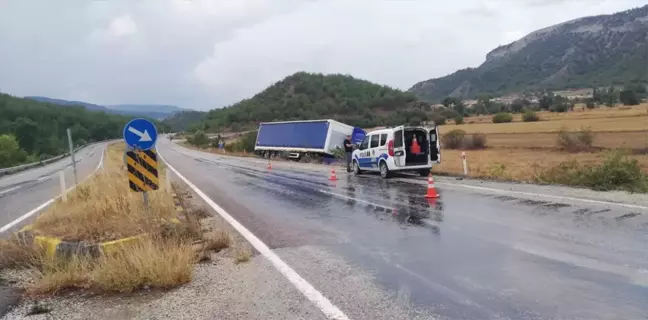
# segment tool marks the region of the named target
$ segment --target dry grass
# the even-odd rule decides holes
[[[70,259],[50,258],[41,255],[38,267],[32,269],[37,280],[26,287],[30,294],[55,294],[70,289],[82,288],[97,292],[131,292],[143,287],[165,289],[174,287],[191,281],[193,265],[197,257],[188,243],[174,239],[148,239],[134,243],[124,250],[120,250],[110,254],[103,255],[97,259],[80,256],[76,256]]]
[[[522,122],[521,115],[515,115],[513,123],[493,124],[490,116],[473,117],[465,119],[467,124],[441,126],[441,134],[457,129],[464,130],[467,134],[479,132],[486,133],[488,149],[467,151],[469,175],[476,177],[523,181],[537,181],[538,177],[567,163],[577,163],[583,166],[595,166],[603,164],[608,150],[623,148],[628,149],[633,153],[629,158],[637,160],[641,170],[648,173],[648,104],[633,107],[599,108],[592,110],[585,110],[563,113],[538,112],[541,122]],[[582,130],[584,128],[591,128],[593,141],[582,148],[568,148],[559,138],[560,130],[566,130],[570,132]],[[442,164],[434,168],[435,172],[454,174],[463,174],[463,168],[460,156],[461,151],[443,149],[442,154]],[[562,137],[579,135],[575,133],[563,133]],[[578,150],[585,150],[590,152],[570,153]]]
[[[251,259],[252,253],[252,251],[248,248],[236,248],[235,252],[234,253],[234,262],[237,264],[247,262]]]
[[[26,288],[30,294],[54,294],[73,289],[86,289],[92,292],[131,292],[143,287],[164,289],[174,287],[191,281],[193,266],[199,257],[199,252],[194,251],[192,244],[201,234],[197,221],[205,212],[187,210],[186,219],[177,225],[163,221],[176,215],[175,207],[171,196],[163,190],[150,192],[150,206],[147,210],[143,207],[141,194],[130,192],[122,161],[123,145],[118,144],[108,147],[104,172],[92,177],[69,195],[67,202],[58,201],[38,218],[32,230],[45,235],[90,242],[103,241],[137,235],[146,232],[148,236],[104,252],[98,257],[77,255],[70,258],[52,257],[41,250],[35,250],[15,239],[0,242],[0,268],[20,268],[28,270],[32,277]],[[223,247],[230,243],[218,237],[213,246]]]
[[[492,115],[465,118],[465,124],[459,125],[449,125],[441,127],[441,133],[455,129],[460,129],[470,133],[479,132],[487,134],[502,133],[540,133],[557,132],[563,127],[573,130],[583,127],[590,127],[595,132],[619,132],[648,131],[648,103],[626,109],[622,107],[612,108],[599,108],[592,110],[561,113],[543,112],[536,112],[541,121],[535,122],[522,122],[522,114],[516,114],[512,123],[492,124]]]
[[[556,149],[559,147],[556,142],[557,133],[520,133],[516,134],[487,134],[489,148],[507,148],[550,149]],[[594,133],[594,148],[603,148],[607,149],[622,148],[641,150],[648,150],[648,130],[639,132],[616,132]]]
[[[491,178],[521,181],[532,181],[540,174],[565,162],[576,161],[581,164],[594,166],[603,163],[605,156],[604,152],[588,153],[579,153],[573,154],[556,151],[541,151],[526,149],[488,149],[484,150],[465,151],[468,161],[469,175],[475,177]],[[434,167],[432,172],[463,175],[463,168],[460,150],[442,150],[442,163]],[[638,160],[641,168],[644,172],[648,172],[648,155],[634,155],[629,157]]]
[[[0,270],[4,269],[17,268],[30,264],[38,257],[37,252],[27,245],[15,238],[0,240]]]
[[[129,189],[127,173],[123,167],[123,144],[119,143],[109,146],[105,159],[105,169],[70,193],[66,203],[60,200],[46,210],[34,223],[34,229],[38,232],[68,240],[82,240],[96,242],[108,241],[136,235],[143,233],[155,233],[166,225],[168,220],[176,215],[172,199],[164,189],[164,172],[160,169],[160,190],[149,192],[149,209],[145,208],[143,203],[142,194],[133,192]]]
[[[636,117],[618,118],[571,119],[565,120],[540,121],[536,122],[516,122],[496,124],[488,123],[482,123],[455,125],[447,126],[445,129],[442,125],[441,134],[445,130],[460,129],[470,133],[479,132],[488,134],[495,133],[533,133],[556,132],[563,127],[571,129],[578,129],[582,127],[591,127],[594,132],[622,132],[643,131],[648,130],[648,116],[634,116]],[[542,115],[539,116],[542,120]]]

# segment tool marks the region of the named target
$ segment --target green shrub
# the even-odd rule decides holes
[[[466,133],[464,130],[456,129],[450,131],[442,136],[441,141],[444,148],[451,149],[458,149],[462,147]]]
[[[241,138],[231,143],[227,143],[225,146],[225,150],[233,152],[253,152],[256,142],[257,135],[258,131],[253,131],[244,134]]]
[[[596,106],[596,104],[594,100],[590,99],[589,98],[586,102],[586,105],[587,109],[594,109]]]
[[[512,114],[501,112],[496,114],[495,114],[492,119],[492,122],[495,123],[507,123],[512,122],[513,118]]]
[[[604,191],[613,190],[623,190],[631,192],[648,192],[648,175],[642,171],[637,160],[628,158],[629,153],[622,150],[616,150],[609,153],[602,164],[597,166],[581,165],[577,161],[565,162],[538,175],[536,179],[538,182],[562,184],[567,185],[587,187],[596,190]]]
[[[471,137],[466,137],[463,142],[463,147],[467,149],[482,149],[486,148],[486,135],[482,133],[475,133],[470,136]]]
[[[557,103],[553,105],[550,107],[550,111],[554,112],[563,113],[569,111],[571,106],[570,104],[565,102],[560,102],[562,103]]]
[[[435,124],[436,125],[444,125],[446,122],[447,118],[441,114],[437,113],[433,113],[430,117],[430,121],[431,119]]]
[[[579,130],[581,131],[571,132],[566,129],[567,128],[562,128],[558,133],[557,142],[558,146],[562,148],[564,151],[571,152],[580,152],[591,151],[593,148],[594,136],[590,128],[586,128]]]
[[[196,133],[191,136],[187,137],[187,142],[191,144],[196,146],[201,147],[208,145],[210,142],[210,140],[205,133],[201,131],[197,131]]]
[[[534,112],[529,110],[523,114],[523,121],[526,122],[532,122],[539,121],[540,119],[538,115]]]
[[[459,125],[464,123],[464,117],[462,116],[457,116],[454,118],[455,124]]]

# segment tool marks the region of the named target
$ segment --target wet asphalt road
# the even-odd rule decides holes
[[[340,180],[335,183],[328,181],[326,174],[306,169],[281,169],[276,166],[271,172],[257,162],[223,157],[189,150],[162,140],[158,146],[162,157],[273,249],[312,245],[321,246],[374,275],[374,282],[394,296],[406,295],[414,308],[422,309],[440,319],[648,319],[648,223],[645,212],[599,206],[595,204],[574,205],[449,189],[440,189],[442,200],[430,202],[424,199],[425,187],[401,181],[386,181],[371,175],[354,177],[339,172]],[[362,301],[342,301],[333,289],[322,293],[342,309],[361,307]],[[305,278],[312,283],[327,280]],[[327,278],[325,274],[310,277]],[[306,269],[297,272],[309,275]]]
[[[14,174],[5,176],[0,178],[0,228],[8,224],[54,197],[60,195],[60,186],[59,173],[62,169],[65,174],[66,188],[72,187],[74,179],[70,156],[53,163]],[[80,181],[94,171],[99,162],[105,143],[98,143],[86,147],[77,151],[75,158],[77,165],[77,174]],[[6,231],[5,233],[13,232],[30,220],[28,219],[19,225]]]

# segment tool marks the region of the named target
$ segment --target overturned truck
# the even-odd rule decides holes
[[[322,161],[327,162],[334,159],[336,154],[344,150],[343,143],[346,137],[351,136],[352,144],[359,144],[364,138],[366,133],[363,129],[344,124],[334,120],[320,120],[290,121],[278,122],[268,122],[260,124],[255,146],[255,153],[266,158],[280,157],[300,161]]]

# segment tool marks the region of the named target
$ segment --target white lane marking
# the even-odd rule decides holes
[[[320,189],[315,189],[319,192],[327,194],[338,197],[344,199],[355,201],[378,207],[394,210],[395,208],[389,206],[381,205],[366,201],[360,199],[347,196],[341,194],[335,193]]]
[[[6,225],[0,228],[0,234],[5,232],[16,225],[38,212],[42,210],[51,204],[56,200],[62,196],[58,195],[35,208],[18,218]],[[89,178],[97,172],[100,168],[103,162],[104,156],[104,150],[101,155],[99,163],[94,171],[89,175],[81,181],[81,183],[85,182]],[[77,185],[73,185],[73,186],[67,189],[66,192],[69,192],[75,189]]]
[[[331,303],[329,299],[316,289],[287,264],[264,243],[211,199],[197,187],[181,174],[163,158],[158,149],[158,154],[168,167],[172,171],[197,194],[223,218],[227,221],[267,259],[274,265],[276,269],[294,285],[303,295],[317,306],[324,314],[328,319],[345,320],[349,319],[340,309]]]
[[[563,200],[578,201],[598,204],[619,206],[628,208],[637,209],[648,210],[648,206],[642,206],[630,204],[610,202],[608,201],[595,200],[563,196],[557,196],[538,193],[523,192],[521,191],[504,190],[500,189],[483,187],[473,186],[462,184],[451,183],[445,182],[435,182],[438,184],[443,185],[447,185],[458,186],[472,189],[488,191],[500,193],[511,194],[515,194],[534,197],[541,197],[557,199]]]
[[[36,180],[37,182],[41,182],[51,179],[51,176],[44,176],[46,177],[42,177]]]
[[[20,186],[16,186],[16,187],[11,188],[1,191],[0,190],[0,195],[3,195],[4,194],[20,188]]]

